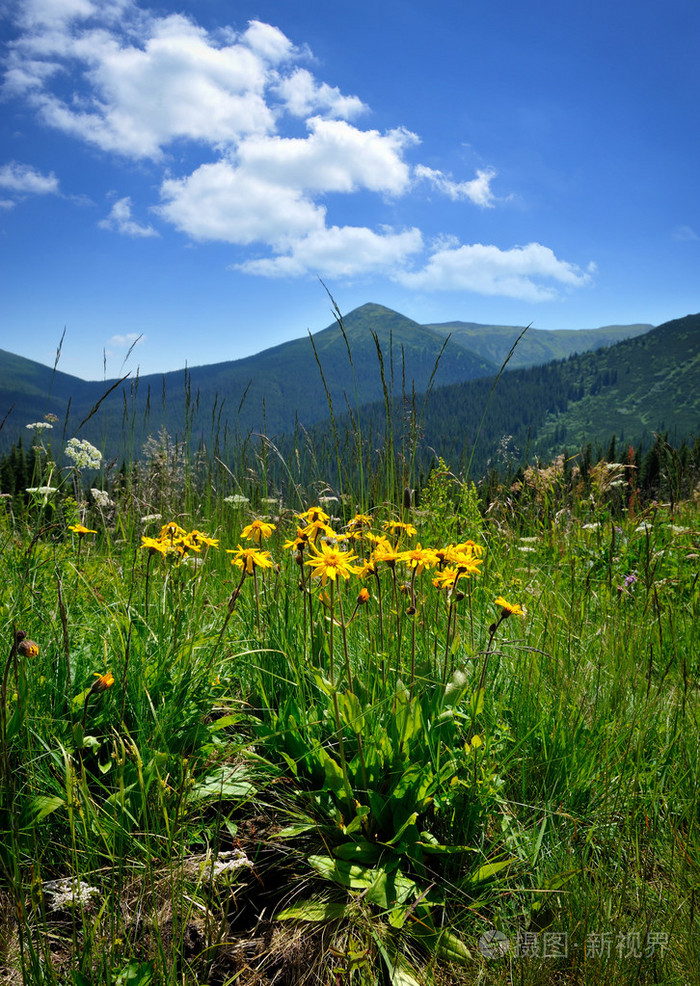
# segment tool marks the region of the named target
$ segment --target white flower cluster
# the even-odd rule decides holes
[[[224,498],[224,502],[229,503],[237,507],[241,507],[249,503],[249,498],[240,494],[234,494]]]
[[[57,488],[50,486],[42,486],[36,487],[26,488],[26,492],[39,495],[46,496],[54,492],[56,492]]]
[[[87,441],[76,438],[71,438],[68,442],[65,449],[65,455],[72,461],[75,468],[81,470],[86,468],[93,469],[99,469],[102,461],[102,453]]]
[[[184,861],[184,871],[188,877],[207,880],[211,879],[215,881],[222,876],[230,876],[243,869],[254,869],[254,864],[241,849],[235,849],[231,851],[221,851],[215,859],[210,854],[191,856]]]
[[[91,488],[90,492],[96,505],[100,509],[105,509],[115,505],[107,492],[96,488]]]
[[[34,422],[26,425],[26,428],[30,430],[35,430],[40,432],[44,430],[50,430],[54,427],[52,424],[45,422]]]
[[[42,883],[42,889],[47,897],[50,910],[59,910],[67,908],[85,907],[90,905],[94,897],[99,896],[99,890],[80,880],[74,880],[68,878]]]

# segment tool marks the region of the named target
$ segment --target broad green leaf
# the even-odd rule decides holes
[[[334,902],[306,901],[288,908],[276,915],[278,921],[295,920],[310,922],[322,922],[336,920],[346,916],[348,912],[348,906],[342,903]]]
[[[325,786],[339,797],[344,796],[345,792],[345,784],[342,770],[339,764],[324,750],[320,750],[319,755],[325,774]]]
[[[35,796],[30,802],[26,814],[27,819],[26,824],[36,824],[58,809],[66,806],[66,799],[58,796]]]
[[[370,813],[370,808],[356,803],[355,807],[356,811],[356,815],[347,826],[344,827],[345,834],[352,834],[361,830],[364,821]]]
[[[462,940],[448,930],[444,929],[439,933],[438,943],[434,951],[438,957],[450,962],[464,965],[472,960],[472,955]]]
[[[292,838],[310,831],[316,830],[317,824],[312,821],[307,822],[299,822],[288,825],[277,833],[277,837],[283,839],[288,838]]]
[[[190,794],[190,800],[197,802],[224,799],[241,800],[252,796],[257,788],[239,772],[228,770],[220,769],[206,777],[194,786]]]
[[[444,704],[449,710],[461,701],[467,686],[467,677],[465,673],[458,669],[453,674],[444,691]]]
[[[218,731],[232,725],[240,724],[241,720],[241,715],[228,715],[219,718],[216,721],[209,725],[209,729],[212,733]]]
[[[381,854],[381,850],[379,846],[362,838],[357,841],[349,842],[343,844],[334,849],[335,856],[339,859],[354,862],[360,864],[371,864],[377,862]]]
[[[485,689],[482,688],[473,694],[470,703],[470,710],[473,720],[482,713],[484,706]]]
[[[468,883],[478,883],[490,879],[498,873],[511,866],[516,860],[510,859],[497,862],[486,864],[482,866],[473,874],[468,879]]]

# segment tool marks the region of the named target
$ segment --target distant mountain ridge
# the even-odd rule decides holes
[[[592,329],[568,330],[541,330],[530,327],[519,343],[509,362],[509,370],[545,363],[552,360],[565,358],[575,353],[596,350],[645,333],[653,329],[652,324],[613,325]],[[500,367],[523,328],[500,325],[489,325],[467,322],[448,322],[425,325],[426,328],[442,336],[450,335],[451,340],[470,349]]]
[[[342,328],[336,321],[309,338],[295,339],[246,358],[167,373],[130,377],[104,396],[117,381],[89,382],[0,350],[0,421],[7,415],[0,437],[0,449],[9,447],[22,434],[28,443],[31,439],[24,426],[50,412],[59,417],[51,436],[55,449],[66,438],[77,434],[104,448],[107,458],[138,454],[146,436],[164,427],[170,434],[212,447],[216,433],[243,439],[252,431],[275,436],[291,431],[298,425],[309,428],[329,417],[329,399],[336,415],[350,409],[354,414],[366,405],[394,396],[421,394],[495,375],[522,328],[511,326],[480,326],[467,322],[421,325],[384,306],[368,303],[342,317]],[[585,343],[594,347],[626,334],[637,337],[649,327],[636,325],[566,332],[528,329],[508,367],[566,357]]]
[[[607,450],[614,441],[623,456],[629,446],[650,448],[656,434],[666,435],[676,448],[681,442],[700,440],[700,313],[671,321],[640,335],[601,349],[502,374],[494,388],[494,377],[434,389],[421,408],[420,430],[423,444],[417,459],[425,469],[431,456],[442,455],[454,470],[462,470],[471,462],[472,475],[480,476],[485,469],[539,458],[545,462],[564,451],[574,455],[590,444],[593,449]],[[363,408],[362,427],[375,435],[375,442],[382,440],[386,411],[380,403]],[[312,441],[323,447],[322,425],[312,432]],[[394,405],[393,420],[400,421],[400,406]],[[336,427],[342,433],[348,422],[339,420]]]

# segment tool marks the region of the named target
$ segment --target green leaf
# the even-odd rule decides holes
[[[190,799],[195,802],[213,801],[218,799],[241,800],[252,796],[256,790],[255,786],[237,771],[225,768],[221,768],[207,776],[194,786],[190,794]]]
[[[515,858],[487,864],[482,866],[474,873],[469,876],[467,882],[474,884],[490,879],[498,873],[509,867],[515,863]]]
[[[483,712],[484,704],[485,688],[481,688],[477,692],[473,693],[470,704],[470,711],[473,720]]]
[[[439,938],[435,951],[436,955],[440,958],[453,963],[465,965],[472,960],[472,955],[462,940],[448,930],[444,929],[439,934]]]
[[[150,962],[141,962],[137,960],[132,960],[120,971],[115,980],[115,986],[149,986],[153,979],[154,971]]]
[[[360,864],[371,864],[377,862],[381,854],[381,850],[379,846],[364,839],[357,840],[359,841],[344,843],[333,850],[335,855],[339,859],[354,862]]]
[[[227,715],[219,718],[214,722],[209,725],[209,729],[212,733],[223,729],[231,725],[235,725],[241,722],[241,715]]]
[[[58,796],[36,796],[30,800],[26,813],[26,825],[34,825],[40,822],[50,814],[57,810],[66,806],[66,802],[65,798]]]
[[[344,827],[345,834],[352,834],[356,832],[361,831],[364,819],[370,814],[370,808],[356,803],[356,815],[347,826]]]
[[[342,903],[334,902],[306,901],[288,908],[276,915],[276,919],[280,921],[293,920],[312,922],[323,922],[335,920],[345,917],[348,912],[348,906]]]
[[[277,838],[293,838],[310,831],[316,830],[317,824],[312,821],[307,822],[299,822],[288,825],[277,833]]]
[[[321,761],[325,775],[325,786],[334,793],[337,797],[344,797],[345,793],[345,784],[342,770],[339,764],[324,750],[319,750],[319,760]]]

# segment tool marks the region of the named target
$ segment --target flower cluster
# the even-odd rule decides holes
[[[148,550],[150,554],[173,555],[182,558],[192,552],[199,554],[203,548],[212,547],[218,547],[219,541],[196,529],[188,532],[174,522],[167,522],[161,529],[157,537],[142,536],[141,547]]]
[[[79,471],[85,469],[99,469],[102,461],[102,453],[87,441],[76,438],[71,438],[68,442],[65,449],[65,455],[72,463],[74,468]]]

